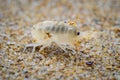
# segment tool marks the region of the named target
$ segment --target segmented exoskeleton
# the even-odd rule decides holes
[[[44,46],[41,48],[41,50],[48,46],[53,42],[54,42],[65,51],[65,48],[67,47],[68,49],[68,47],[72,49],[73,48],[75,48],[74,43],[77,41],[79,41],[79,37],[80,33],[78,28],[77,27],[73,27],[73,26],[68,24],[68,23],[60,21],[44,21],[39,23],[35,25],[34,25],[31,31],[32,37],[36,40],[36,44],[32,45],[34,46],[33,51],[34,53],[35,47],[35,46],[42,45]],[[26,47],[31,46],[31,44],[27,45],[25,48],[26,50]],[[66,45],[70,45],[68,46],[64,46]]]

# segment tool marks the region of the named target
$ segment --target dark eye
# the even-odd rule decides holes
[[[67,21],[64,21],[64,23],[67,23]]]
[[[80,32],[77,32],[77,35],[80,35]]]

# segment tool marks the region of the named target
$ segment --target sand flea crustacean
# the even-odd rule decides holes
[[[65,51],[66,47],[70,49],[74,49],[75,47],[74,43],[78,41],[79,41],[80,33],[79,29],[78,28],[68,24],[68,23],[61,21],[44,21],[39,23],[35,25],[34,25],[31,31],[31,32],[33,39],[37,42],[34,44],[30,44],[26,45],[25,49],[29,46],[33,46],[33,53],[34,51],[36,46],[40,45],[44,45],[43,46],[41,49],[41,50],[48,46],[53,42],[55,42],[59,47]]]

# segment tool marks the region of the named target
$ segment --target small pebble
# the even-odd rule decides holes
[[[86,65],[91,66],[93,65],[93,62],[89,61],[90,62],[86,62]]]

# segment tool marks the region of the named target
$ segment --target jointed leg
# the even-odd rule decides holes
[[[72,50],[73,54],[77,53],[76,52],[74,49],[74,47],[72,47],[69,45],[62,45],[61,48],[64,48],[65,52],[67,52],[66,48],[67,49]]]
[[[43,49],[51,45],[51,41],[50,43],[44,44],[40,49],[40,51],[45,50]]]
[[[24,49],[23,52],[25,52],[25,50],[29,47],[33,47],[32,52],[33,54],[35,51],[35,49],[36,47],[42,45],[37,43],[36,44],[34,43],[30,44],[26,44]]]

